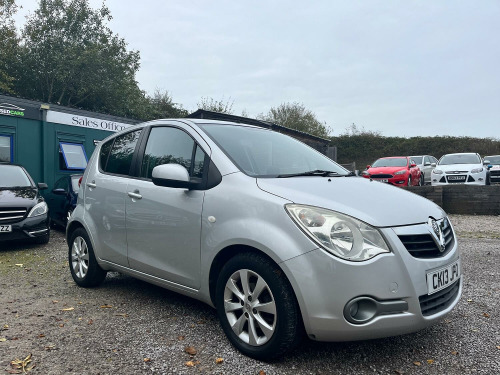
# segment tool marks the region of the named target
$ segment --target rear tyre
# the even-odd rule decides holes
[[[107,272],[100,267],[96,260],[92,245],[86,231],[82,228],[77,228],[72,234],[68,245],[69,249],[68,255],[70,271],[75,282],[82,287],[95,287],[102,283],[106,276]]]
[[[243,253],[235,256],[224,265],[219,275],[216,288],[216,301],[217,313],[222,327],[230,342],[240,351],[247,356],[261,360],[269,360],[280,356],[300,343],[302,337],[303,329],[299,307],[293,290],[288,280],[281,269],[269,259],[254,253]]]
[[[425,184],[425,179],[424,174],[421,174],[419,181],[418,187],[419,186],[424,186]]]

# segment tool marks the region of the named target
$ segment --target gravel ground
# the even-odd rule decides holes
[[[384,339],[347,343],[320,343],[306,340],[299,348],[282,359],[271,363],[260,362],[243,356],[230,345],[219,326],[214,310],[199,302],[117,273],[110,273],[102,286],[95,289],[78,288],[72,281],[66,261],[67,249],[63,233],[53,230],[51,242],[45,246],[26,244],[0,244],[0,372],[11,370],[10,361],[32,355],[29,366],[36,365],[28,372],[34,374],[249,374],[441,374],[500,374],[500,317],[498,301],[500,286],[500,216],[450,216],[459,236],[463,269],[465,277],[463,296],[459,304],[447,318],[434,326],[414,334]],[[193,357],[184,351],[189,346],[195,347],[196,353]],[[222,357],[222,363],[215,362]]]

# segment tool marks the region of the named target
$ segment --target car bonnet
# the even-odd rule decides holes
[[[293,178],[260,178],[256,180],[259,188],[269,193],[282,197],[295,203],[320,207],[333,210],[356,218],[376,227],[401,226],[428,222],[429,216],[438,219],[445,216],[444,210],[429,200],[398,187],[366,179],[353,177],[295,177]]]

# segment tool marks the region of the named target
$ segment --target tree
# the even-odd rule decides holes
[[[147,104],[147,113],[141,114],[141,118],[145,120],[149,120],[163,118],[176,118],[185,117],[188,115],[188,111],[184,109],[180,104],[174,103],[170,95],[166,89],[163,93],[160,89],[156,89],[153,96],[146,96]]]
[[[200,102],[197,103],[198,108],[209,111],[229,114],[233,114],[233,109],[234,99],[232,102],[230,97],[226,102],[223,96],[221,100],[216,100],[212,98],[202,97]]]
[[[18,10],[14,0],[0,0],[0,91],[6,93],[13,94],[14,76],[14,64],[17,58],[17,52],[19,40],[16,31],[15,25],[12,16]]]
[[[271,108],[267,114],[259,114],[257,117],[258,119],[273,123],[293,129],[321,137],[327,137],[331,130],[326,124],[318,120],[313,112],[305,108],[303,104],[296,102],[291,103],[287,102],[282,104],[276,108]]]
[[[135,78],[136,73],[139,68],[139,51],[128,51],[126,41],[114,34],[107,25],[111,18],[109,9],[103,4],[100,9],[92,9],[89,4],[89,0],[40,0],[39,7],[28,20],[22,32],[22,53],[15,88],[18,94],[24,97],[69,106],[75,106],[89,110],[105,112],[125,116],[134,116],[144,103],[144,93],[139,88]]]

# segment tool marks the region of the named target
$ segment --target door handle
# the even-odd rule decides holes
[[[86,184],[89,188],[96,188],[97,184],[96,186],[95,181],[93,181]]]
[[[137,199],[138,200],[142,198],[142,194],[141,196],[137,190],[134,192],[128,192],[128,196],[134,199]]]

